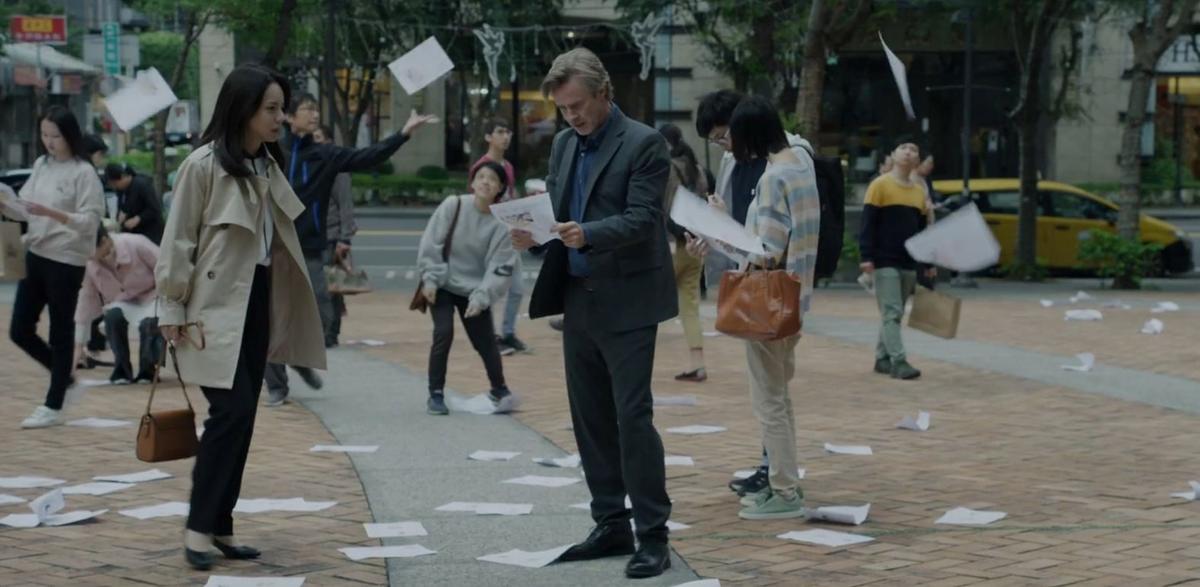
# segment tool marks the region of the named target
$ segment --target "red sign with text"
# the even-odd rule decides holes
[[[67,29],[66,16],[40,15],[38,16],[13,16],[10,20],[10,34],[12,41],[17,42],[44,43],[58,45],[67,44]]]

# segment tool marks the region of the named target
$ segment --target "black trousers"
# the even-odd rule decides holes
[[[112,308],[104,313],[104,323],[109,344],[113,350],[115,367],[110,379],[124,379],[131,381],[138,379],[152,380],[155,365],[162,359],[165,342],[159,332],[156,318],[144,318],[138,326],[139,334],[139,371],[135,374],[132,370],[131,354],[128,333],[129,322],[120,308]]]
[[[596,524],[627,524],[631,514],[624,504],[625,495],[630,497],[638,539],[642,542],[666,542],[671,505],[666,489],[663,444],[653,422],[653,402],[651,380],[656,344],[657,325],[624,332],[610,332],[590,312],[592,293],[584,280],[572,280],[566,290],[563,343],[567,388],[574,431],[587,483],[592,496],[591,509]]]
[[[51,378],[44,406],[57,410],[62,408],[67,388],[71,385],[74,354],[74,314],[79,292],[84,276],[84,267],[61,263],[27,252],[26,257],[26,276],[18,283],[10,329],[10,340],[50,372]],[[43,309],[48,309],[50,323],[48,343],[37,334],[37,326]]]
[[[433,338],[428,367],[429,389],[432,393],[444,391],[448,359],[454,336],[454,313],[458,313],[472,345],[482,359],[492,390],[501,390],[506,388],[501,359],[495,336],[493,318],[489,308],[473,318],[463,317],[469,303],[469,299],[440,288],[437,293],[436,301],[430,309],[433,325]]]
[[[244,327],[241,348],[231,389],[201,388],[210,405],[193,470],[193,482],[187,528],[196,532],[218,536],[233,535],[232,513],[239,496],[265,371],[269,344],[270,282],[270,267],[256,266]]]

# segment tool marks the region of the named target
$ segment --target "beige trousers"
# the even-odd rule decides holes
[[[788,492],[798,488],[795,426],[793,406],[788,391],[788,385],[795,372],[795,348],[800,339],[799,335],[767,342],[747,341],[746,346],[750,384],[750,393],[754,412],[762,427],[762,443],[766,450],[769,463],[769,480],[772,490]]]

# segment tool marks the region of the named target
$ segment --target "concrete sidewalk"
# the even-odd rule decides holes
[[[581,477],[580,469],[545,468],[530,461],[535,457],[559,457],[565,453],[546,439],[508,416],[481,416],[455,412],[444,418],[425,414],[426,383],[423,377],[359,351],[338,349],[330,352],[331,366],[324,390],[314,392],[299,384],[292,395],[321,419],[328,430],[343,444],[380,444],[379,452],[350,455],[365,491],[375,522],[421,520],[430,536],[417,539],[384,539],[384,544],[421,544],[438,554],[411,559],[389,559],[388,570],[390,585],[508,586],[631,585],[622,572],[628,556],[582,563],[556,564],[539,570],[476,561],[476,557],[517,549],[539,551],[583,540],[593,525],[588,512],[568,506],[591,499],[583,482],[561,488],[545,488],[501,483],[507,479],[529,475]],[[434,508],[454,500],[534,504],[531,516],[477,516],[473,514],[437,512]],[[676,585],[698,578],[677,555],[669,572],[658,579],[640,580],[635,584],[654,587]],[[522,453],[509,462],[483,462],[467,460],[469,454],[480,449]],[[479,391],[458,390],[473,395]]]

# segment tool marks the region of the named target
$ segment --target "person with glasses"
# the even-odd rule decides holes
[[[326,226],[334,184],[339,173],[367,171],[387,161],[410,137],[415,130],[424,124],[438,121],[434,115],[420,115],[413,111],[401,131],[374,145],[361,149],[353,149],[330,143],[317,143],[312,136],[320,126],[319,104],[313,95],[301,92],[291,104],[287,114],[290,136],[283,145],[287,155],[286,178],[305,207],[304,213],[294,221],[309,273],[325,333],[330,332],[334,313],[323,267],[329,262],[329,250]],[[268,406],[273,407],[286,403],[289,393],[287,371],[283,364],[270,363],[267,368]],[[312,389],[320,389],[324,383],[312,369],[294,368]]]

